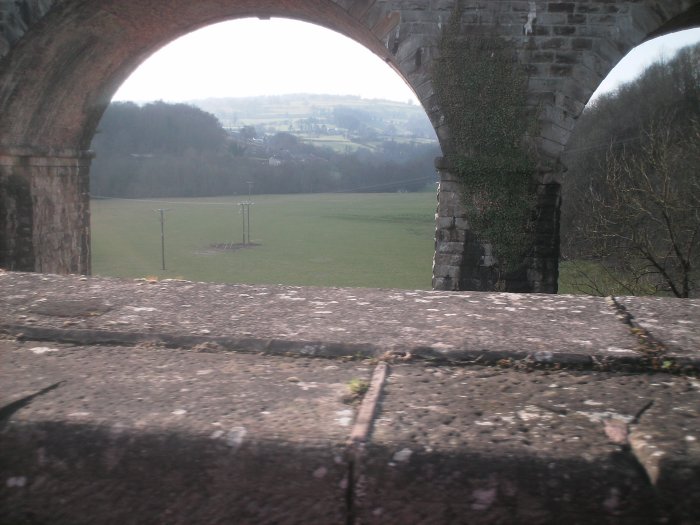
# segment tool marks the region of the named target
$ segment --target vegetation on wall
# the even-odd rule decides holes
[[[532,176],[535,164],[523,142],[534,122],[526,107],[527,75],[518,63],[514,47],[508,42],[492,34],[465,35],[460,29],[461,10],[457,8],[443,31],[439,46],[440,56],[436,63],[433,77],[438,101],[450,132],[452,143],[446,155],[463,184],[464,199],[471,229],[484,242],[490,243],[497,258],[501,275],[518,267],[532,245],[534,230],[533,212],[536,195]]]

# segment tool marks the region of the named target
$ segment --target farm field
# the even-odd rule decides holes
[[[427,289],[431,288],[431,269],[434,244],[434,214],[437,200],[432,192],[418,193],[354,194],[253,195],[250,220],[252,246],[241,247],[243,226],[239,202],[247,200],[247,196],[180,199],[131,200],[125,199],[92,200],[92,273],[100,276],[178,278],[190,280],[256,284],[272,284]],[[159,208],[165,209],[166,271],[161,270],[161,249]]]
[[[341,153],[362,149],[373,150],[381,147],[385,141],[420,144],[436,144],[437,138],[422,106],[393,101],[364,99],[359,97],[311,94],[235,98],[213,98],[190,101],[196,106],[215,115],[225,128],[238,129],[244,126],[253,126],[259,134],[285,132],[294,134],[299,140],[318,147],[327,147]],[[345,113],[346,118],[336,118],[339,110]],[[371,130],[370,137],[357,138]]]
[[[129,199],[99,199],[91,201],[92,241],[92,263],[94,275],[134,278],[142,277],[173,278],[214,282],[421,289],[430,289],[434,231],[435,194],[429,192],[421,193],[357,194],[253,195],[251,211],[251,235],[253,246],[222,249],[211,246],[229,243],[234,245],[242,243],[242,218],[238,203],[247,200],[247,196],[182,199],[133,200]],[[561,262],[559,293],[582,293],[575,283],[579,281],[572,262]],[[166,270],[161,270],[161,256],[159,208],[165,208]]]

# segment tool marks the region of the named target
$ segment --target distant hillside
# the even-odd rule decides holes
[[[92,144],[96,156],[91,167],[91,191],[95,196],[142,197],[190,197],[239,194],[248,192],[248,181],[254,182],[257,193],[384,192],[419,191],[435,183],[434,158],[441,152],[435,141],[413,137],[397,139],[380,135],[379,130],[386,122],[371,112],[346,106],[334,106],[331,111],[334,121],[343,122],[343,128],[324,119],[307,120],[303,132],[276,131],[270,124],[254,126],[241,121],[241,127],[225,129],[214,115],[192,105],[156,102],[139,106],[133,103],[112,103],[104,114]],[[305,119],[297,119],[286,127],[301,126]]]
[[[372,149],[373,143],[380,143],[389,140],[405,142],[426,143],[437,142],[434,130],[423,108],[418,105],[385,100],[365,99],[359,97],[310,94],[289,95],[236,98],[214,98],[190,101],[190,103],[216,116],[225,128],[235,130],[252,125],[259,136],[281,132],[289,132],[304,141],[319,146],[331,147],[337,151],[355,150],[361,147]]]

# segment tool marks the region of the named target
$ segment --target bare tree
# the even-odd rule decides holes
[[[694,120],[682,129],[675,128],[667,122],[648,128],[643,134],[642,146],[630,153],[623,148],[610,149],[602,176],[592,180],[586,192],[585,207],[579,212],[586,214],[585,220],[578,221],[576,229],[589,258],[597,262],[596,271],[585,265],[577,265],[584,289],[590,293],[607,294],[611,282],[623,292],[635,295],[663,292],[686,298],[697,294],[700,283],[700,121]]]

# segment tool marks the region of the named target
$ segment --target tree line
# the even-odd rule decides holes
[[[624,85],[616,92],[599,98],[585,109],[570,140],[564,159],[568,169],[563,183],[562,256],[576,263],[581,291],[602,295],[615,293],[632,295],[661,293],[681,297],[697,296],[700,285],[700,44],[682,49],[674,58],[651,65],[635,82]]]
[[[342,153],[305,143],[289,132],[258,135],[253,127],[246,127],[235,133],[227,132],[214,116],[190,105],[155,102],[140,106],[129,102],[111,103],[103,117],[91,147],[97,155],[91,166],[91,193],[96,196],[133,198],[156,197],[199,197],[248,193],[248,181],[254,182],[257,193],[303,193],[345,191],[374,192],[419,191],[436,180],[433,159],[440,153],[437,145],[389,141]]]

